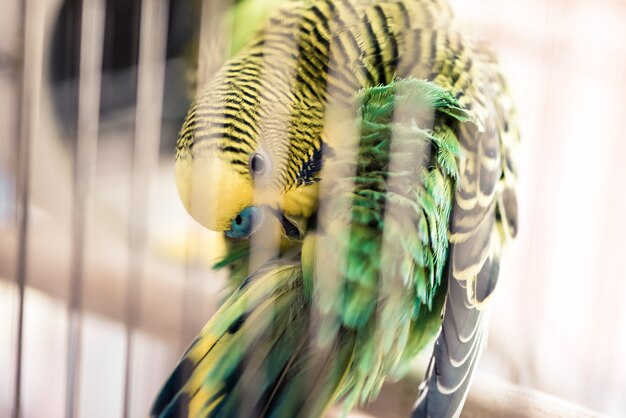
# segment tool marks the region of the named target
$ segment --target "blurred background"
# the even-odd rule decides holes
[[[193,35],[198,32],[212,54],[200,58],[200,73],[209,75],[248,28],[238,20],[226,32],[224,16],[230,2],[206,0],[199,13],[195,2],[159,0],[3,0],[0,25],[0,416],[10,416],[15,410],[14,399],[20,395],[22,417],[144,417],[155,394],[188,344],[214,311],[223,294],[223,275],[210,270],[211,263],[221,251],[217,237],[194,224],[179,203],[173,180],[173,149],[192,90],[197,45]],[[452,0],[459,19],[479,37],[488,41],[498,53],[518,109],[523,142],[519,152],[520,235],[505,255],[499,287],[491,309],[490,336],[478,372],[561,398],[611,416],[626,416],[626,264],[622,261],[626,253],[626,142],[622,138],[626,128],[626,2],[622,0],[529,0],[522,2]]]

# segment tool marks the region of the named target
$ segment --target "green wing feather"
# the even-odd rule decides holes
[[[424,344],[437,333],[443,299],[438,291],[446,262],[448,247],[448,225],[458,173],[459,144],[454,132],[457,125],[470,118],[447,91],[432,83],[414,79],[396,80],[389,85],[367,89],[361,95],[359,143],[356,154],[340,150],[325,170],[330,173],[355,173],[351,176],[323,175],[322,185],[326,192],[321,197],[323,204],[318,220],[324,227],[317,233],[316,258],[326,261],[318,264],[315,280],[316,301],[323,316],[323,337],[330,341],[345,332],[354,333],[356,342],[351,367],[343,391],[346,407],[375,398],[386,376],[405,369],[405,361],[422,349]]]

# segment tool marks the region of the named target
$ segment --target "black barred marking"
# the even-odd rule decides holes
[[[496,212],[499,214],[503,211],[512,237],[517,236],[518,230],[518,207],[516,195],[515,190],[509,187],[504,190],[502,197],[503,197],[503,204],[501,208]]]
[[[319,27],[316,23],[307,18],[304,18],[304,22],[308,23],[309,27],[302,25],[301,29],[301,33],[304,35],[312,36],[312,39],[309,39],[308,42],[315,46],[317,44],[324,45],[328,43],[328,36],[326,36],[320,31]]]
[[[231,145],[229,145],[222,148],[223,153],[224,152],[228,152],[236,155],[239,154],[247,154],[246,151],[240,148],[235,147]],[[247,162],[245,165],[247,166]]]
[[[430,46],[430,60],[432,64],[436,63],[437,45],[438,38],[439,34],[439,31],[435,30],[434,30],[431,35]]]
[[[472,58],[468,56],[465,61],[464,72],[468,72],[472,69],[473,63],[473,62]]]
[[[287,57],[294,59],[295,52],[293,48],[296,44],[296,40],[292,35],[289,41],[276,41],[268,42],[263,48],[265,52],[266,58],[273,57],[270,59],[276,59],[283,60]]]
[[[184,392],[180,392],[176,397],[172,403],[160,414],[159,413],[159,418],[174,418],[189,417],[189,406],[190,398],[188,394]]]
[[[348,50],[347,52],[346,46],[342,37],[335,37],[334,40],[333,46],[337,52],[335,53],[333,57],[334,61],[338,61],[339,58],[343,58],[345,61],[345,57],[349,56],[348,55]]]
[[[316,4],[312,6],[311,10],[316,17],[317,17],[319,22],[323,25],[328,34],[329,31],[330,32],[329,20],[328,16],[323,13]]]
[[[232,165],[233,165],[237,172],[243,175],[248,175],[249,173],[248,163],[245,161],[238,159],[234,159],[230,161]]]
[[[244,106],[239,106],[235,111],[235,106],[229,103],[225,105],[225,109],[234,110],[236,115],[242,123],[244,123],[258,135],[258,126],[256,125],[257,115],[252,113],[256,109],[257,105],[256,104],[249,109]]]
[[[351,34],[348,36],[341,36],[340,39],[346,41],[351,49],[346,48],[346,53],[343,57],[345,61],[350,61],[355,63],[359,61],[364,53],[356,38],[352,32],[345,32]]]
[[[393,76],[435,79],[459,97],[472,78],[464,73],[474,70],[466,47],[459,37],[442,29],[441,20],[431,28],[425,23],[432,12],[439,19],[442,9],[437,3],[417,2],[358,2],[346,0],[316,0],[310,3],[291,3],[281,7],[271,16],[268,24],[243,52],[229,62],[209,89],[205,90],[198,102],[202,105],[192,111],[180,135],[180,152],[190,149],[196,140],[215,139],[229,160],[237,160],[237,171],[243,170],[243,162],[260,144],[277,158],[286,158],[289,163],[280,180],[288,187],[312,181],[311,171],[317,166],[311,159],[320,146],[325,104],[329,100],[348,104],[356,92],[362,88],[388,83]],[[323,110],[310,112],[308,108],[319,108]]]
[[[408,75],[409,72],[421,62],[422,50],[421,44],[422,40],[422,29],[416,29],[412,31],[406,36],[411,36],[412,38],[414,49],[408,52],[410,55],[410,59],[406,62],[404,62],[404,55],[402,58],[401,63],[405,69],[400,76],[404,77]]]
[[[198,126],[193,128],[196,138],[199,139],[207,134],[212,135],[220,134],[233,140],[234,142],[239,143],[249,140],[249,132],[240,126],[241,125],[248,127],[246,123],[241,121],[234,115],[235,123],[228,123],[227,119],[219,123],[214,122],[207,126]]]
[[[300,18],[303,11],[302,7],[295,7],[293,8],[288,7],[284,8],[279,8],[276,17],[283,20],[283,24],[278,26],[284,26],[285,23],[294,22],[298,22],[299,18]]]
[[[230,334],[235,334],[242,327],[249,315],[249,312],[245,312],[237,318],[229,327],[226,332]]]
[[[327,83],[329,91],[335,99],[347,104],[347,101],[354,96],[353,92],[356,90],[349,85],[354,83],[351,82],[350,84],[343,83],[336,78],[330,77]]]
[[[224,378],[222,387],[217,390],[214,395],[205,402],[206,407],[221,397],[223,398],[211,409],[209,417],[236,417],[240,416],[239,409],[241,405],[241,394],[235,391],[237,384],[241,381],[241,377],[248,363],[249,359],[245,356],[239,360],[239,361],[230,373]],[[230,396],[225,397],[226,393]]]
[[[225,139],[228,133],[223,132],[219,132],[211,131],[209,132],[196,132],[194,135],[194,142],[190,146],[190,149],[197,145],[202,141],[215,140]]]
[[[293,28],[296,24],[292,21],[287,21],[282,17],[284,16],[271,16],[269,19],[268,24],[269,22],[269,27],[273,27],[280,26],[284,28]]]
[[[312,100],[320,99],[321,97],[319,92],[315,89],[315,85],[314,81],[307,78],[300,72],[295,77],[296,81],[299,85],[305,87],[301,90],[304,97],[305,95],[307,99]]]
[[[277,187],[286,191],[287,188],[292,186],[295,182],[291,179],[297,179],[297,169],[295,164],[289,164],[284,166],[285,170],[281,174],[281,182],[277,184]]]
[[[286,43],[284,42],[290,43],[294,41],[294,38],[293,33],[287,32],[281,32],[276,31],[272,32],[268,32],[266,35],[266,40],[268,43],[271,42]]]
[[[300,153],[301,154],[306,153],[314,143],[312,141],[308,141],[303,143],[299,143],[292,140],[291,149]]]
[[[254,95],[243,89],[239,89],[238,91],[240,92],[242,96],[242,100],[246,101],[247,104],[248,102],[251,106],[256,106],[258,103],[258,99],[259,98]],[[240,108],[240,109],[245,112],[249,110],[245,108],[244,108]]]
[[[242,81],[239,87],[242,89],[246,89],[250,90],[253,94],[257,94],[257,100],[262,99],[268,101],[274,100],[276,98],[271,98],[266,95],[265,91],[262,87],[258,81]]]
[[[337,11],[336,7],[334,4],[333,0],[324,0],[324,2],[327,6],[332,15],[335,15]]]
[[[231,136],[237,141],[239,140],[250,143],[250,136],[249,138],[250,132],[249,133],[250,126],[246,122],[241,120],[237,118],[236,123],[231,124],[230,127],[232,130]]]
[[[305,85],[308,86],[310,91],[318,101],[322,102],[325,95],[325,91],[314,86],[321,84],[326,84],[322,78],[323,76],[316,71],[312,69],[304,63],[299,68],[299,72],[296,77],[296,79],[305,80]]]
[[[235,117],[236,113],[221,112],[217,111],[214,112],[201,110],[190,119],[188,119],[188,128],[199,126],[208,127],[210,126],[213,129],[219,130],[223,130],[227,129],[230,125],[229,120],[230,117]]]
[[[386,43],[390,49],[390,61],[394,70],[398,60],[398,42],[396,38],[389,28],[387,16],[380,5],[376,5],[375,10],[378,16],[381,25],[383,29],[383,33],[385,37]],[[388,75],[390,79],[395,71],[392,71],[392,73]]]
[[[439,62],[443,62],[439,70],[439,72],[446,75],[446,81],[442,83],[444,87],[448,88],[454,85],[450,81],[450,77],[453,75],[456,62],[454,52],[450,47],[450,37],[444,34],[444,39],[443,43],[444,43],[443,53],[438,49],[436,61]]]
[[[367,66],[365,62],[359,62],[357,65],[357,70],[361,70],[358,72],[363,76],[364,76],[366,80],[364,84],[369,86],[373,86],[377,85],[377,81],[375,75],[370,70]]]
[[[185,393],[180,391],[189,380],[193,372],[195,366],[189,358],[184,358],[176,367],[166,382],[154,403],[151,412],[152,417],[166,418],[167,417],[186,417],[188,413],[189,396]]]
[[[410,18],[409,13],[406,7],[402,1],[398,1],[400,2],[395,3],[400,13],[401,18],[402,16],[403,27],[405,31],[407,31],[411,28],[410,22]]]
[[[383,66],[383,62],[382,51],[379,44],[378,39],[367,14],[365,14],[363,20],[368,35],[373,48],[373,55],[375,67],[378,71],[378,77],[377,82],[381,85],[386,84],[385,76]]]
[[[249,54],[248,58],[248,62],[251,62],[255,61],[252,59],[257,58],[261,59],[264,58],[265,54],[262,49],[257,51],[254,51]]]
[[[462,72],[453,70],[450,78],[450,82],[451,86],[455,86],[462,75]],[[455,54],[452,60],[455,64],[455,70],[456,68],[456,64],[460,58]]]
[[[240,97],[241,101],[248,105],[248,106],[253,108],[257,106],[258,104],[254,99],[254,98],[247,95],[242,92],[241,96]],[[242,108],[242,112],[243,111],[249,115],[249,110],[244,108]]]
[[[328,49],[329,43],[325,40],[323,44],[315,45],[306,43],[302,43],[299,49],[299,58],[307,63],[310,63],[318,73],[318,77],[325,79],[328,72]]]
[[[296,177],[298,184],[305,185],[309,184],[313,184],[317,179],[316,178],[317,174],[321,171],[324,153],[323,151],[324,147],[322,142],[322,147],[315,150],[313,154],[302,166]]]

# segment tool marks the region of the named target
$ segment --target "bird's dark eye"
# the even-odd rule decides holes
[[[256,153],[251,156],[250,161],[250,170],[253,175],[261,175],[265,173],[266,169],[266,162],[265,158],[262,154]]]

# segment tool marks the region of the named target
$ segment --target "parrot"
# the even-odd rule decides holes
[[[180,199],[191,216],[206,228],[223,233],[229,250],[216,267],[230,269],[232,291],[183,355],[153,402],[150,417],[322,417],[338,401],[346,413],[377,398],[384,381],[401,378],[421,351],[433,350],[425,378],[417,390],[413,417],[454,417],[460,415],[487,333],[485,310],[497,285],[502,248],[518,231],[515,151],[519,141],[515,110],[494,53],[484,44],[464,34],[445,0],[285,0],[273,8],[261,26],[198,92],[180,132],[175,154],[175,176]]]

